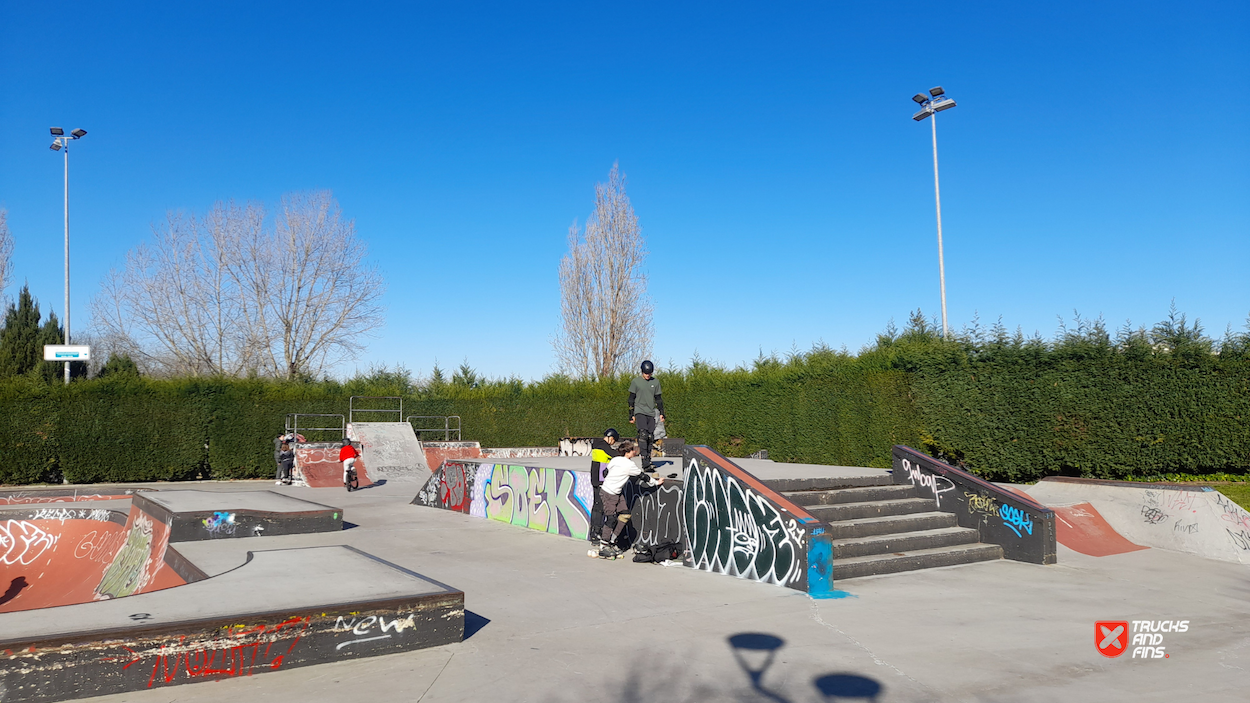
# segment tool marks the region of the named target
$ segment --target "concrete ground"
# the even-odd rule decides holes
[[[815,601],[793,590],[684,569],[587,558],[583,542],[409,503],[418,486],[395,482],[349,494],[340,489],[276,488],[270,481],[159,486],[205,490],[276,490],[343,509],[351,527],[343,532],[184,543],[178,548],[211,575],[242,564],[249,549],[346,543],[466,592],[466,641],[434,649],[92,699],[98,701],[215,701],[238,698],[256,702],[355,701],[576,701],[595,702],[672,701],[1020,701],[1244,701],[1250,694],[1250,567],[1154,549],[1094,559],[1060,547],[1058,566],[999,561],[841,582],[846,599]],[[1165,635],[1168,659],[1103,658],[1094,647],[1095,620],[1190,620],[1188,633]]]

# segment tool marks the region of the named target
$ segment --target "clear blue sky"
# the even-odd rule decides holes
[[[805,5],[626,3],[397,4],[243,3],[100,3],[66,8],[55,18],[36,3],[5,3],[0,11],[0,199],[17,240],[15,267],[46,308],[62,309],[61,158],[48,150],[50,125],[90,130],[71,155],[74,327],[81,329],[102,276],[171,209],[202,211],[219,198],[274,202],[286,191],[332,188],[388,279],[388,322],[354,366],[402,363],[418,373],[467,361],[490,376],[540,377],[553,369],[549,339],[558,327],[558,267],[569,224],[590,212],[594,186],[618,160],[649,244],[657,362],[685,364],[693,354],[730,365],[819,341],[856,350],[917,307],[932,315],[939,309],[929,124],[912,122],[910,95],[940,83],[960,104],[938,122],[950,318],[956,327],[979,317],[1051,336],[1061,315],[1104,316],[1110,325],[1155,323],[1172,302],[1216,334],[1250,316],[1250,4],[1242,3],[813,3]]]

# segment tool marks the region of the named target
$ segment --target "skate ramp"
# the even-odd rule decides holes
[[[1085,502],[1070,506],[1051,506],[1056,515],[1057,540],[1065,546],[1083,554],[1100,557],[1147,549],[1148,547],[1131,542],[1114,529],[1090,503]]]
[[[297,445],[295,452],[296,456],[294,471],[296,483],[318,488],[343,487],[343,467],[338,458],[341,447],[340,443],[304,443]],[[355,464],[359,485],[363,487],[371,484],[366,459],[360,458]]]
[[[360,443],[362,456],[361,461],[368,466],[372,481],[426,483],[432,475],[422,446],[411,424],[400,422],[368,423],[357,422],[347,425],[348,438]]]
[[[1250,564],[1250,514],[1218,491],[1203,487],[1196,488],[1172,484],[1138,484],[1123,482],[1051,477],[1023,489],[1034,499],[1051,506],[1078,507],[1085,502],[1128,544],[1189,553],[1217,560]]]
[[[297,498],[272,491],[244,491],[234,492],[187,490],[170,490],[156,494],[135,496],[134,503],[148,514],[169,526],[169,541],[175,542],[342,531],[343,511],[339,508]]]
[[[0,607],[0,614],[117,598],[179,586],[204,576],[169,546],[169,524],[133,505],[122,511],[114,504],[129,501],[106,501],[112,507],[34,508],[0,511]]]
[[[71,605],[47,611],[0,614],[0,650],[7,654],[0,663],[0,695],[5,703],[24,701],[55,701],[248,676],[283,669],[413,650],[462,641],[464,622],[464,593],[345,545],[249,552],[247,562],[234,570],[181,587],[114,601]]]

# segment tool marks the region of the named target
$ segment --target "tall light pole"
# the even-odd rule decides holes
[[[53,151],[64,151],[64,260],[65,290],[64,325],[64,338],[63,343],[67,345],[71,344],[70,333],[70,275],[69,252],[69,235],[68,154],[70,142],[81,138],[87,134],[86,130],[78,129],[72,130],[69,135],[65,135],[64,130],[58,127],[51,127],[50,132],[55,139],[50,147]],[[70,381],[71,362],[66,361],[64,368],[64,382],[68,385]]]
[[[929,90],[927,96],[921,92],[911,98],[922,108],[912,116],[915,121],[921,121],[931,116],[932,137],[934,165],[936,210],[937,214],[937,228],[943,339],[949,338],[946,298],[941,215],[940,190],[938,175],[938,158],[936,134],[936,113],[956,106],[956,101],[946,96],[942,87],[938,86]]]

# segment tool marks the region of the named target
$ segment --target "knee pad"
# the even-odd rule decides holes
[[[621,523],[628,523],[631,518],[631,514],[619,514],[616,519]]]

